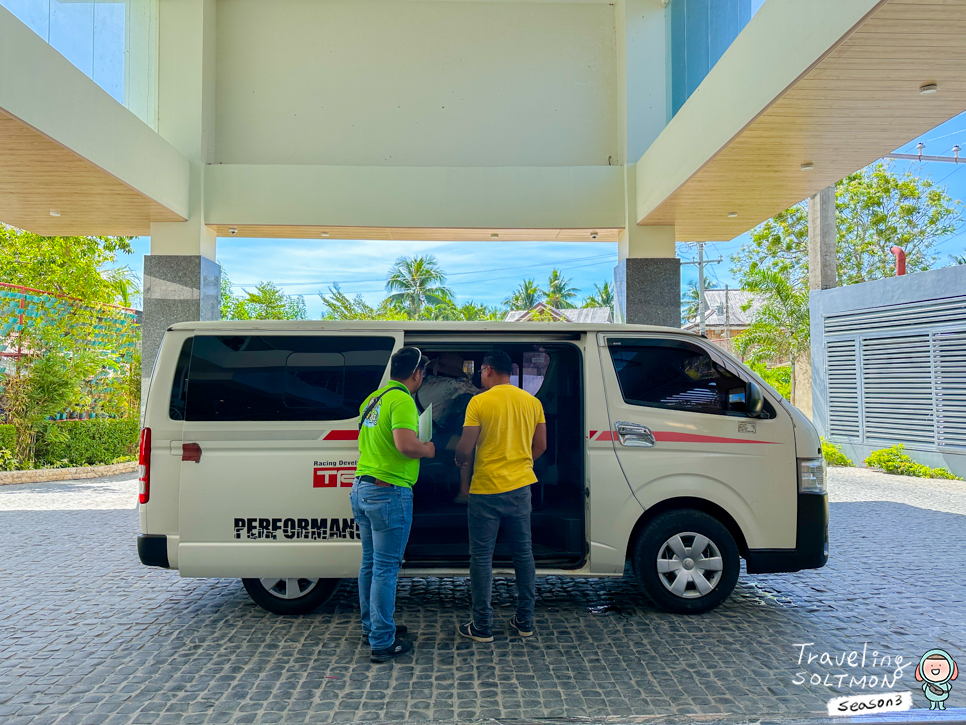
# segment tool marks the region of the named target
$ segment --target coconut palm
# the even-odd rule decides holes
[[[687,287],[682,299],[682,316],[686,322],[692,320],[698,317],[699,294],[698,285],[697,281],[692,279],[687,283]],[[716,289],[717,285],[713,280],[705,279],[705,290]]]
[[[533,279],[525,279],[511,295],[504,300],[503,304],[511,309],[522,310],[527,310],[534,306],[540,299],[542,292],[539,287]]]
[[[577,296],[579,289],[570,285],[571,279],[562,277],[560,270],[553,269],[548,279],[548,285],[546,290],[544,299],[545,303],[551,307],[559,309],[568,309],[576,306],[570,301]]]
[[[796,363],[810,352],[810,334],[808,290],[796,288],[779,272],[759,269],[749,274],[746,278],[747,288],[757,293],[761,302],[749,327],[735,339],[736,347],[743,356],[747,355],[750,362],[757,363],[786,357],[790,362],[791,370],[791,401],[794,406],[796,401],[795,378]]]
[[[410,258],[402,257],[397,259],[387,276],[386,289],[390,301],[403,305],[414,318],[418,318],[424,306],[442,304],[452,299],[453,292],[445,286],[446,276],[435,257],[431,255]]]
[[[140,303],[141,288],[139,276],[128,266],[106,270],[101,274],[107,282],[109,288],[114,294],[115,300],[120,306],[129,308]]]
[[[961,255],[949,255],[954,264],[959,265],[966,265],[966,251]]]
[[[594,293],[587,297],[583,304],[583,308],[595,308],[600,307],[613,308],[614,300],[613,290],[607,280],[602,285],[598,284],[594,284]]]

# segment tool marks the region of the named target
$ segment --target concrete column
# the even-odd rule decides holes
[[[621,237],[619,244],[619,262],[614,271],[615,281],[615,310],[618,322],[675,327],[680,327],[681,310],[680,295],[680,260],[674,256],[674,227],[665,226],[641,227],[633,224]]]
[[[680,327],[680,262],[675,256],[675,227],[642,227],[637,225],[636,163],[667,124],[667,100],[665,72],[665,13],[663,0],[618,0],[614,5],[618,39],[620,148],[625,175],[625,229],[619,240],[619,262],[614,271],[616,322]]]
[[[204,176],[206,165],[213,159],[215,96],[215,0],[166,0],[161,4],[159,42],[158,94],[158,132],[190,161],[189,209],[187,222],[153,223],[151,227],[151,253],[144,259],[144,322],[142,330],[142,376],[145,382],[150,377],[164,331],[172,324],[185,321],[217,320],[220,316],[220,267],[216,261],[216,234],[206,226],[204,215]]]
[[[808,199],[808,237],[809,259],[809,289],[814,290],[836,288],[836,255],[837,239],[835,185],[825,189]]]

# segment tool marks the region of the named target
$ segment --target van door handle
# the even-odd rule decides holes
[[[621,445],[632,447],[654,447],[656,442],[652,431],[644,425],[622,421],[616,421],[616,428]]]
[[[184,443],[182,447],[182,462],[196,462],[200,463],[200,459],[202,454],[202,450],[199,444],[195,443]]]

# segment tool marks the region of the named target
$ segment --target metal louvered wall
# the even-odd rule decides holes
[[[966,296],[830,315],[824,320],[826,362],[828,375],[828,432],[831,439],[851,443],[875,445],[903,443],[917,449],[966,452]]]

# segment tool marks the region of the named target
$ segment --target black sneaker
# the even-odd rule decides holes
[[[513,630],[515,630],[518,635],[522,637],[531,637],[534,633],[532,625],[525,625],[519,621],[515,614],[509,621],[509,627]]]
[[[477,642],[485,643],[489,643],[494,641],[493,635],[479,628],[471,621],[467,623],[459,625],[457,629],[458,633],[462,636]]]
[[[395,636],[397,638],[404,636],[408,633],[408,627],[405,625],[396,625]],[[367,634],[363,634],[363,644],[369,644],[369,638]]]
[[[371,650],[370,661],[376,663],[383,663],[410,652],[414,649],[413,643],[404,639],[396,639],[390,647],[378,650]]]

